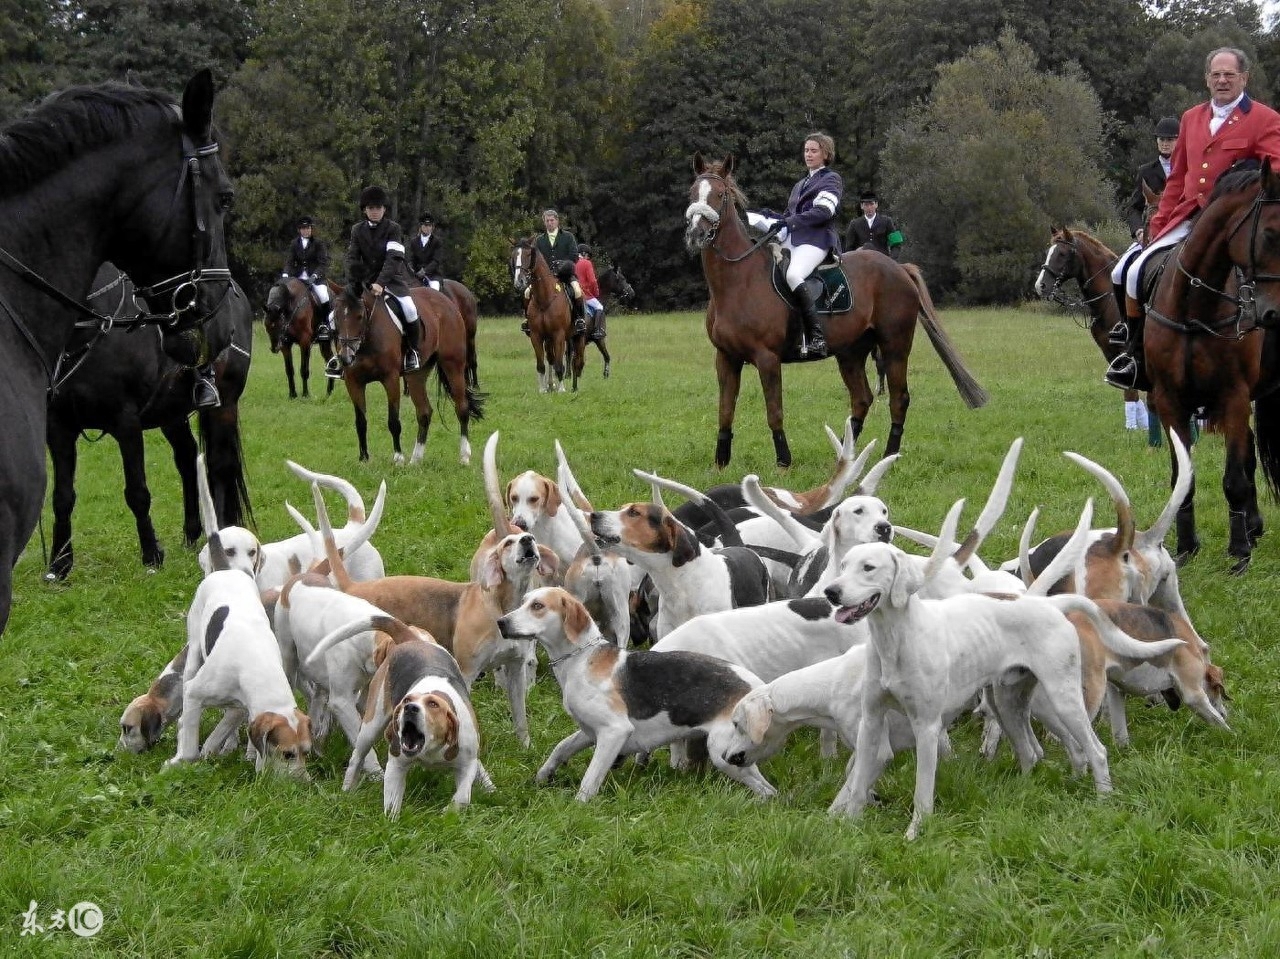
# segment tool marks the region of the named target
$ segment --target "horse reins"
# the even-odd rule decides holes
[[[774,238],[784,225],[781,221],[775,222],[764,235],[757,240],[742,255],[732,256],[724,253],[717,245],[719,234],[719,227],[730,201],[730,193],[727,182],[724,177],[713,173],[704,173],[697,176],[694,180],[718,180],[725,185],[722,192],[719,210],[712,210],[709,205],[702,203],[707,209],[698,214],[712,220],[712,227],[707,233],[707,246],[728,263],[738,263],[752,255]],[[690,209],[695,205],[691,204]]]
[[[1063,283],[1069,279],[1076,279],[1083,294],[1091,282],[1115,264],[1113,263],[1104,265],[1082,281],[1071,272],[1066,271],[1059,273],[1048,266],[1047,258],[1046,263],[1036,272],[1046,273],[1053,278],[1054,283],[1049,295],[1045,298],[1069,310],[1076,310],[1082,307],[1087,309],[1107,296],[1111,293],[1108,289],[1087,298],[1074,299],[1067,296],[1061,289]],[[1055,240],[1053,246],[1065,246],[1071,251],[1071,255],[1083,266],[1084,260],[1075,241]],[[1092,319],[1091,326],[1102,318],[1090,309]]]
[[[203,266],[208,254],[207,228],[200,208],[202,181],[199,160],[219,153],[219,144],[215,141],[196,148],[185,131],[182,136],[183,165],[171,207],[171,213],[190,177],[191,210],[197,253],[195,268],[146,287],[135,287],[134,305],[138,312],[129,316],[119,316],[102,313],[68,295],[4,248],[0,246],[0,262],[21,279],[61,305],[86,318],[74,323],[76,329],[96,329],[98,333],[91,342],[90,347],[104,334],[117,326],[130,327],[161,325],[174,329],[189,329],[207,324],[222,306],[231,288],[232,280],[230,269]],[[52,369],[38,340],[17,312],[0,293],[0,306],[9,316],[40,360],[52,390],[67,377],[54,382],[61,358]],[[184,315],[194,309],[198,301],[199,285],[213,282],[223,282],[223,296],[202,316],[193,320],[184,319]],[[168,313],[153,313],[140,307],[137,300],[170,292],[172,310]]]

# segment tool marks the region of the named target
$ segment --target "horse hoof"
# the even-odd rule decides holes
[[[1251,564],[1251,555],[1247,555],[1242,557],[1235,557],[1235,561],[1229,570],[1230,575],[1237,576],[1244,574]]]
[[[395,453],[393,456],[393,465],[398,466],[403,466],[405,463],[405,458],[402,453]]]
[[[1175,563],[1176,567],[1181,568],[1188,562],[1197,555],[1200,549],[1199,544],[1188,549],[1178,552],[1175,557]]]
[[[609,363],[605,363],[603,370],[603,378],[608,379],[610,376],[611,368]]]

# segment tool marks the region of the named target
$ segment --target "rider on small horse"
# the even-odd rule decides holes
[[[317,307],[313,325],[314,339],[318,342],[327,342],[333,337],[328,317],[331,309],[330,296],[324,277],[329,265],[329,256],[326,243],[313,235],[313,219],[309,216],[303,216],[297,223],[298,236],[291,243],[283,266],[282,279],[296,278],[309,285]]]
[[[606,334],[606,323],[605,310],[600,297],[600,289],[591,256],[591,248],[583,243],[577,246],[578,259],[574,266],[575,274],[584,294],[584,306],[594,321],[589,338],[593,341],[602,341]]]
[[[576,238],[566,230],[561,230],[558,212],[553,209],[546,209],[542,215],[545,231],[536,238],[537,248],[548,263],[552,271],[563,284],[570,301],[575,335],[584,333],[586,329],[585,309],[583,292],[575,273],[575,264],[578,258],[578,244]],[[527,318],[521,325],[521,331],[531,336]],[[528,286],[524,294],[526,302],[532,294],[532,286]]]
[[[767,230],[778,227],[778,236],[792,253],[786,274],[786,285],[792,290],[804,328],[806,346],[802,348],[802,354],[821,357],[826,355],[827,347],[817,314],[816,301],[822,290],[822,279],[810,276],[832,250],[839,251],[839,235],[834,224],[843,191],[843,179],[826,165],[836,158],[833,138],[823,133],[812,133],[805,139],[803,155],[808,174],[793,186],[785,213],[780,217],[767,211],[762,213],[748,211],[748,222],[754,228]]]
[[[361,191],[359,203],[366,220],[353,225],[346,257],[347,293],[357,300],[366,286],[377,296],[394,297],[402,314],[407,347],[404,352],[403,371],[409,373],[420,369],[421,361],[418,351],[421,333],[418,313],[410,292],[402,230],[399,224],[385,217],[388,203],[387,192],[380,186],[370,186]]]
[[[434,217],[429,213],[423,213],[419,220],[419,235],[409,244],[408,261],[410,272],[415,275],[422,284],[438,291],[442,291],[443,269],[443,244],[440,238],[434,234]]]

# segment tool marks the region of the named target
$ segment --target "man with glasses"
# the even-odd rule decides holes
[[[1242,50],[1224,47],[1214,50],[1206,58],[1205,80],[1212,99],[1183,113],[1167,183],[1158,208],[1151,221],[1145,248],[1132,260],[1125,277],[1127,340],[1125,350],[1112,361],[1105,375],[1106,382],[1123,389],[1148,390],[1142,354],[1143,315],[1138,300],[1142,265],[1156,251],[1176,244],[1190,232],[1193,219],[1207,203],[1217,179],[1237,161],[1270,159],[1273,167],[1280,169],[1280,114],[1245,94],[1250,61]]]

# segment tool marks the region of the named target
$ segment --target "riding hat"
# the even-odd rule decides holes
[[[859,202],[879,202],[876,193],[872,190],[863,190],[859,196]]]
[[[312,217],[308,216],[302,216],[297,222],[297,228],[310,227],[314,226]]]
[[[586,243],[582,243],[577,246],[577,253],[581,256],[585,255],[589,257],[591,254],[591,248]]]
[[[388,196],[385,189],[379,186],[371,186],[363,189],[360,194],[359,199],[359,207],[363,209],[373,206],[380,206],[386,208],[389,204]]]
[[[420,225],[434,225],[434,217],[429,213],[423,213],[420,217],[418,221]]]
[[[1179,136],[1180,124],[1178,119],[1174,117],[1164,117],[1156,124],[1154,133],[1157,138],[1175,138]]]

